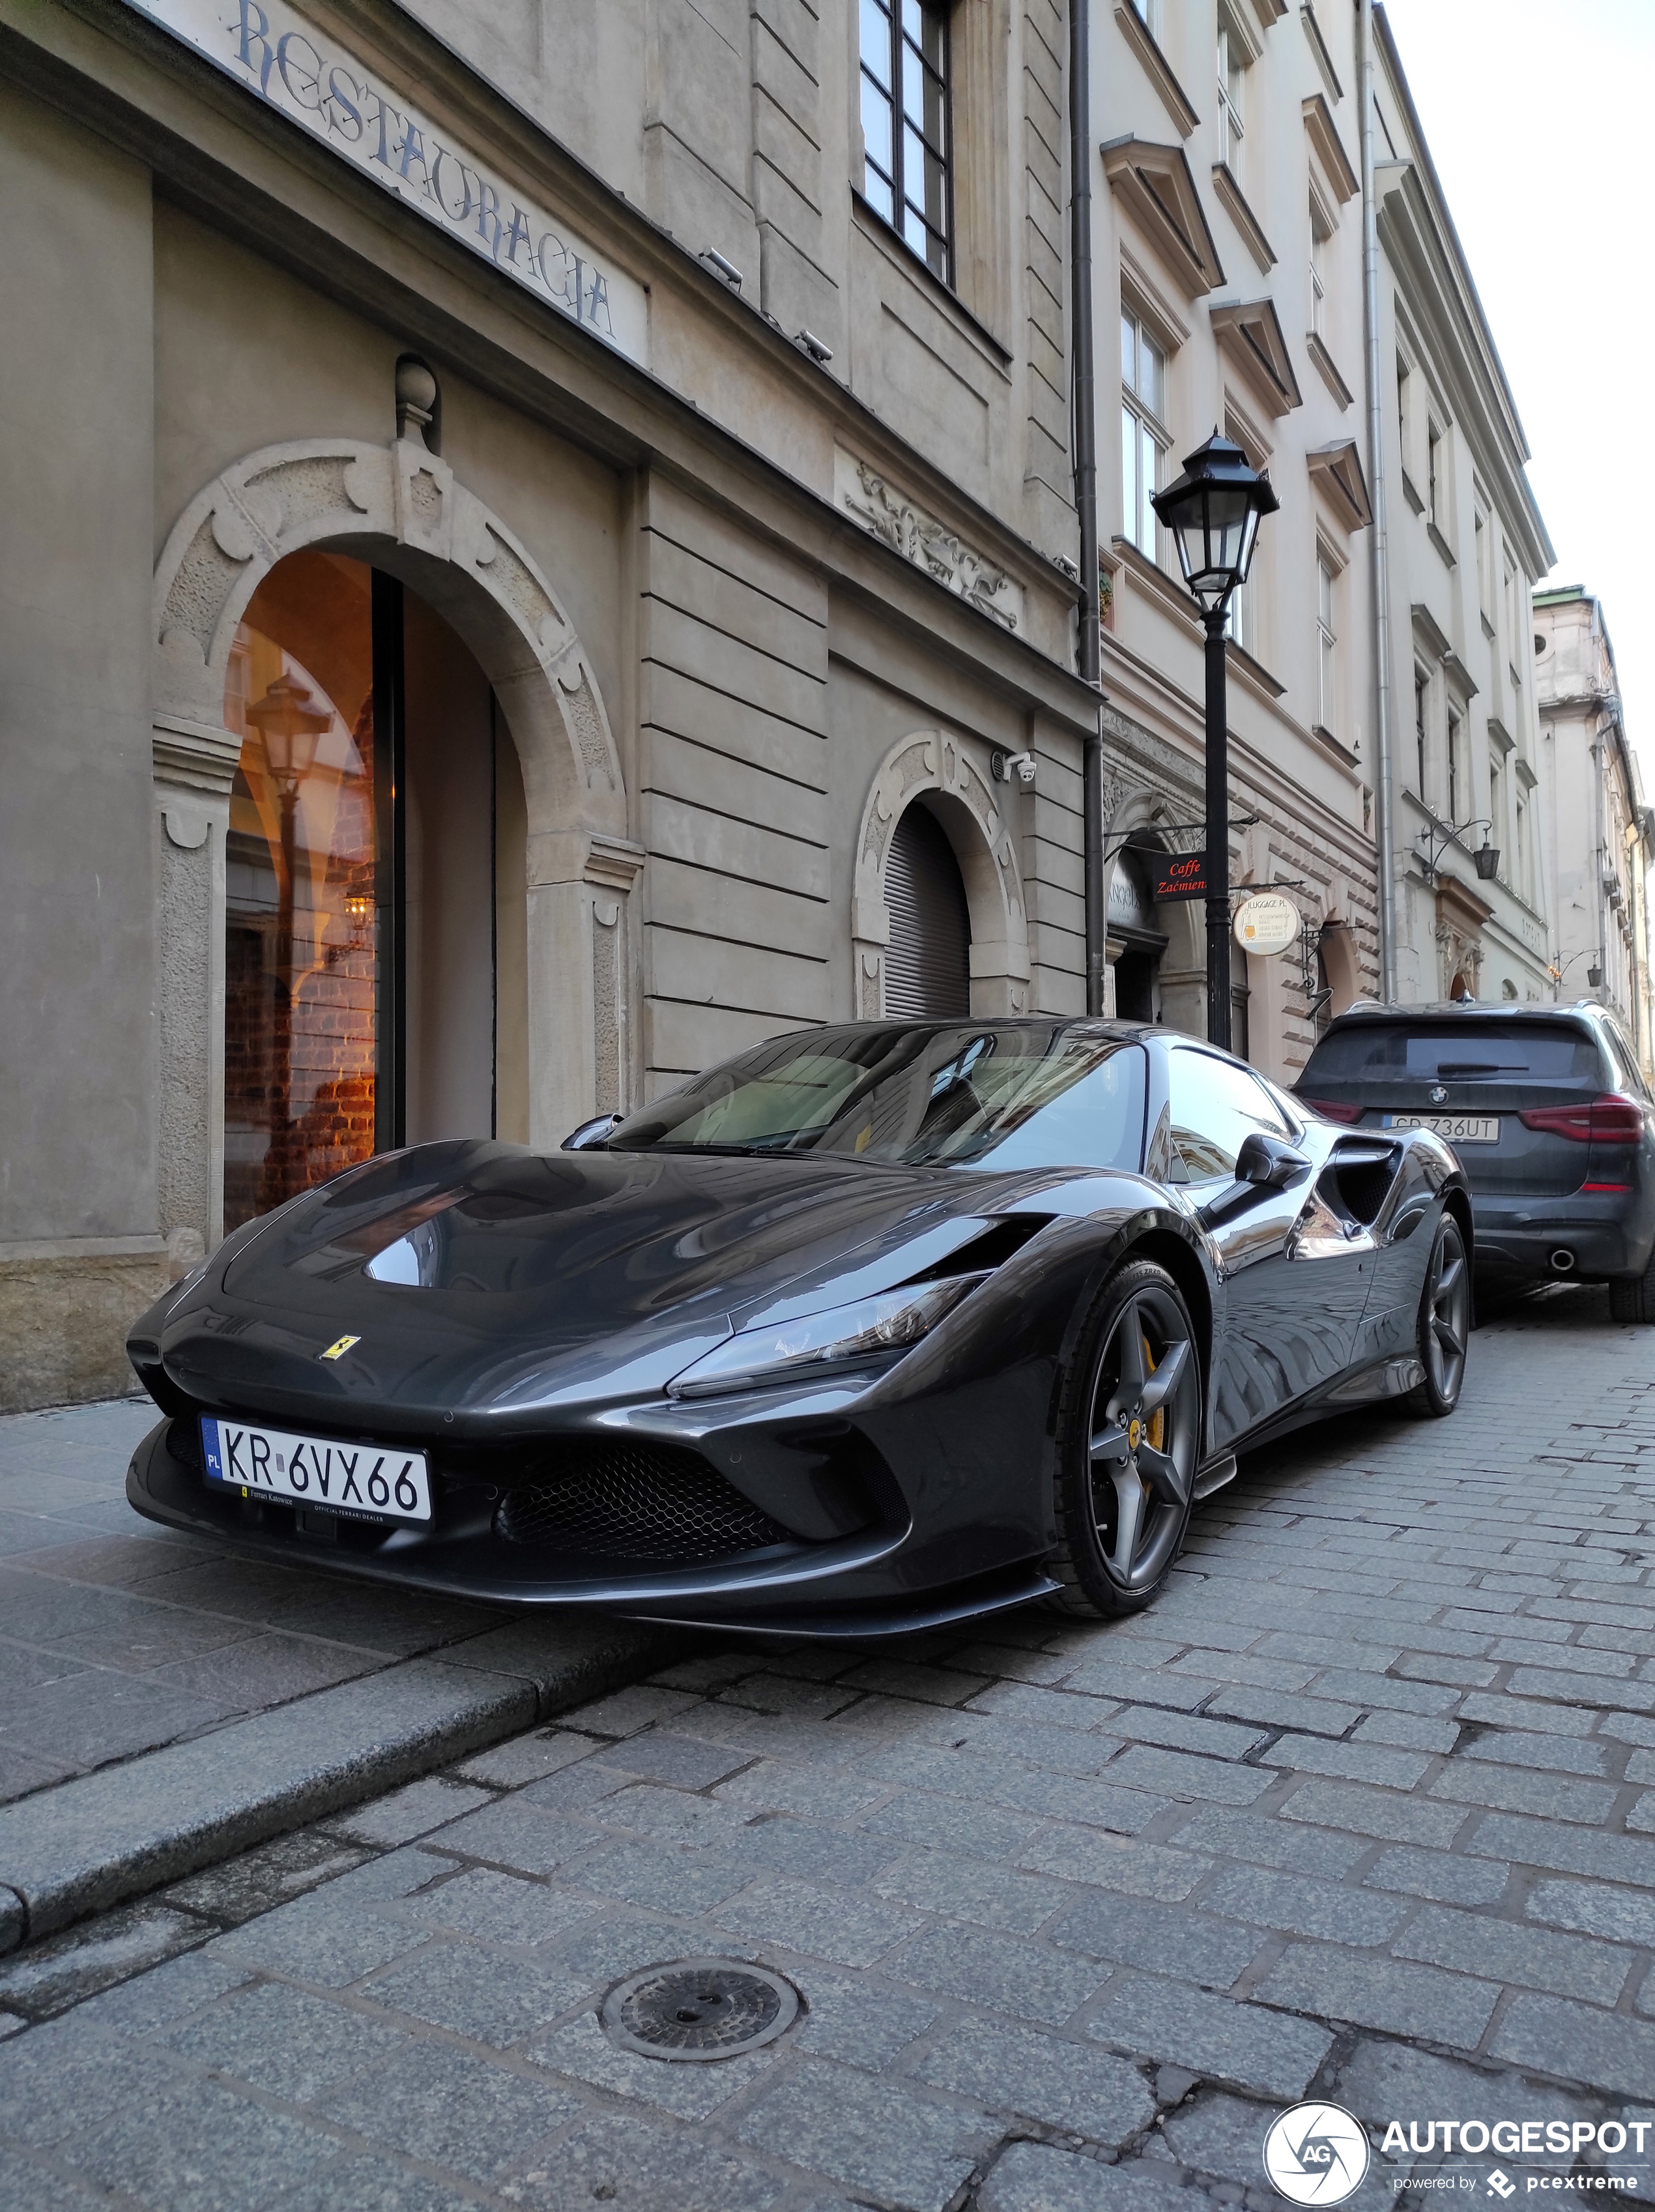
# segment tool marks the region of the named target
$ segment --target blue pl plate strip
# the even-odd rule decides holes
[[[225,1474],[221,1450],[218,1423],[214,1419],[203,1417],[200,1423],[206,1473],[209,1479],[226,1481],[229,1479]]]

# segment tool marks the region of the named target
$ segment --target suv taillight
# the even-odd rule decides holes
[[[1358,1121],[1365,1109],[1360,1103],[1337,1102],[1307,1097],[1303,1102],[1309,1109],[1327,1119],[1339,1123],[1350,1124]]]
[[[1585,1143],[1635,1145],[1642,1138],[1644,1123],[1642,1109],[1632,1099],[1613,1094],[1575,1104],[1521,1109],[1519,1118],[1526,1127]]]

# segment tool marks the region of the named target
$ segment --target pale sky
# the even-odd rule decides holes
[[[1386,15],[1528,439],[1531,482],[1558,556],[1549,583],[1581,584],[1601,599],[1619,670],[1628,733],[1640,755],[1646,799],[1655,804],[1655,565],[1647,550],[1655,514],[1655,254],[1642,211],[1651,150],[1643,94],[1655,79],[1654,0],[1385,0]]]

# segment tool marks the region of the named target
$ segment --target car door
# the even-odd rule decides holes
[[[1215,1243],[1220,1278],[1209,1427],[1210,1446],[1232,1446],[1350,1365],[1368,1288],[1371,1251],[1366,1239],[1350,1237],[1344,1223],[1319,1194],[1317,1183],[1337,1133],[1322,1124],[1302,1125],[1251,1071],[1234,1060],[1191,1044],[1168,1054],[1169,1181],[1182,1186]],[[1242,1144],[1256,1130],[1289,1144],[1305,1154],[1307,1166],[1284,1188],[1237,1185],[1234,1170]]]

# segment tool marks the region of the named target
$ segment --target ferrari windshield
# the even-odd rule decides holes
[[[607,1139],[609,1149],[830,1154],[890,1164],[948,1165],[1007,1170],[1059,1166],[1137,1169],[1142,1155],[1148,1066],[1143,1047],[1076,1025],[1054,1022],[1003,1026],[981,1022],[944,1025],[873,1025],[797,1033],[767,1042],[719,1066],[623,1121]]]

